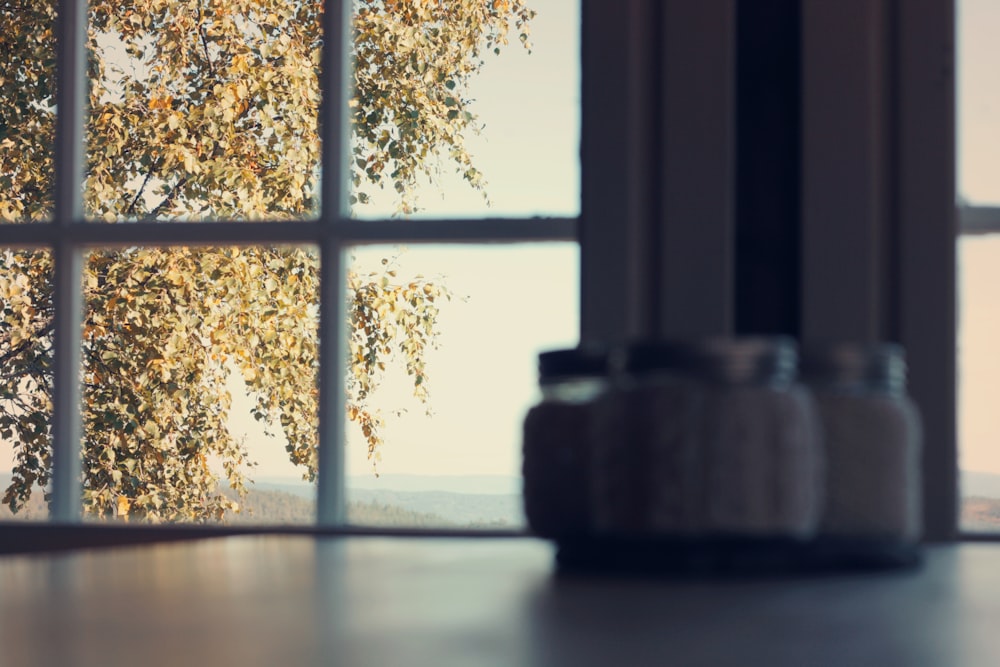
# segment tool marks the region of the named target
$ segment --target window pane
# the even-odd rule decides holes
[[[499,3],[440,3],[356,2],[355,45],[355,94],[351,104],[354,126],[353,156],[354,214],[365,219],[403,213],[416,217],[576,215],[579,210],[579,6],[578,0],[515,0]],[[393,44],[392,58],[383,45]]]
[[[54,28],[55,2],[16,0],[0,4],[0,48],[3,64],[0,68],[0,223],[36,222],[50,218],[52,213],[53,152],[55,129],[55,86],[54,71],[55,51]]]
[[[961,527],[966,530],[1000,531],[1000,421],[997,417],[996,402],[996,388],[1000,383],[1000,357],[996,353],[996,345],[1000,337],[1000,293],[997,289],[1000,279],[1000,236],[964,236],[958,240],[959,284],[959,330],[958,334],[959,394],[959,433],[962,505]]]
[[[349,417],[347,440],[348,519],[359,524],[464,527],[518,527],[523,525],[520,496],[521,420],[536,397],[536,354],[543,349],[575,345],[578,333],[578,251],[575,243],[547,243],[534,245],[476,246],[365,247],[354,250],[351,352],[354,372],[348,379]],[[390,338],[379,337],[380,330],[390,332]]]
[[[52,459],[51,433],[52,287],[52,258],[49,252],[5,249],[0,251],[0,500],[0,519],[45,519],[48,513],[43,491],[49,487]]]
[[[85,270],[86,316],[84,332],[84,510],[87,517],[166,521],[251,521],[265,523],[315,521],[315,503],[311,485],[289,494],[284,478],[310,477],[316,470],[317,409],[316,405],[318,256],[314,249],[293,247],[255,248],[135,248],[91,253]]]
[[[958,13],[958,191],[961,199],[974,204],[1000,204],[1000,79],[995,75],[1000,68],[1000,46],[995,37],[1000,27],[1000,5],[992,0],[959,0],[956,4]]]
[[[233,3],[229,1],[129,3],[90,0],[90,47],[93,58],[90,69],[91,105],[88,127],[88,174],[85,197],[88,215],[100,220],[169,219],[288,219],[314,217],[318,209],[318,144],[317,123],[321,2]]]

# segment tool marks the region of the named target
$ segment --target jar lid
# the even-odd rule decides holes
[[[538,359],[539,380],[542,384],[568,378],[593,377],[600,377],[608,375],[610,354],[608,349],[600,346],[592,345],[585,345],[574,348],[553,350],[540,353]]]
[[[720,382],[737,384],[752,383],[790,382],[794,379],[797,369],[797,351],[795,343],[791,338],[777,336],[773,337],[718,337],[687,340],[638,342],[628,346],[625,352],[625,371],[637,375],[661,371],[669,371]]]
[[[836,343],[810,343],[803,346],[802,355],[801,374],[804,381],[816,385],[855,387],[902,393],[906,388],[907,368],[904,347],[893,343],[862,343],[840,342]]]

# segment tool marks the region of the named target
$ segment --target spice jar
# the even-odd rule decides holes
[[[797,353],[793,340],[782,338],[718,338],[692,341],[643,343],[630,346],[625,355],[625,373],[597,404],[592,496],[596,533],[610,537],[695,537],[699,536],[806,537],[817,528],[822,496],[822,458],[815,407],[808,392],[796,383]]]
[[[821,523],[821,535],[834,537],[891,539],[913,542],[920,538],[922,521],[920,460],[921,432],[918,411],[906,393],[906,364],[903,347],[893,344],[844,344],[808,347],[803,354],[802,376],[814,393],[823,428],[827,462],[826,473],[827,496]]]
[[[538,535],[551,538],[578,537],[588,534],[590,530],[589,476],[590,468],[591,411],[594,401],[607,387],[609,354],[605,349],[592,347],[549,351],[539,354],[539,381],[541,400],[528,411],[523,424],[523,492],[524,510],[530,529]]]

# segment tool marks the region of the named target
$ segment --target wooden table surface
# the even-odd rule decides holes
[[[0,558],[0,665],[106,666],[111,665],[361,665],[452,666],[616,665],[921,666],[1000,665],[1000,545],[970,544],[929,548],[923,569],[871,574],[744,578],[719,581],[646,577],[554,576],[552,547],[528,538],[490,539],[270,536],[216,538],[180,543]]]

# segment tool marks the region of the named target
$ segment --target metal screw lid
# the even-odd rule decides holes
[[[591,345],[584,345],[575,348],[552,350],[540,353],[538,357],[539,383],[545,384],[571,378],[603,377],[608,375],[610,354],[609,350],[603,346]]]
[[[785,337],[715,337],[701,339],[639,342],[629,345],[625,352],[625,370],[635,376],[664,371],[730,384],[760,384],[790,382],[795,378],[797,367],[797,349],[793,339]]]
[[[836,343],[811,343],[803,346],[802,354],[801,373],[803,380],[811,385],[850,388],[863,388],[901,394],[905,392],[907,376],[907,367],[904,347],[893,343],[862,343],[840,342]]]

